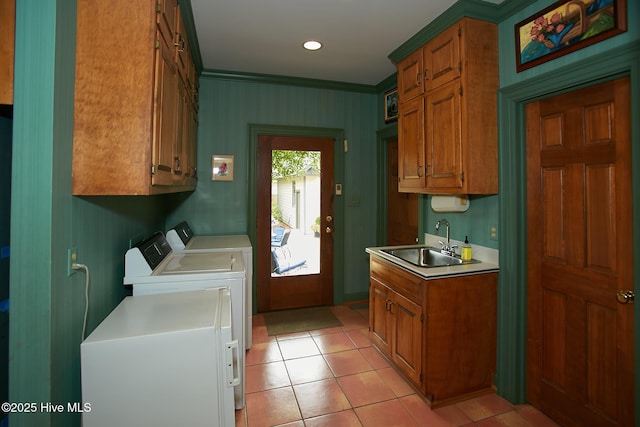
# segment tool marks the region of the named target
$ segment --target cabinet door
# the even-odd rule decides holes
[[[398,174],[399,180],[398,187],[400,192],[418,192],[424,189],[426,183],[425,176],[425,123],[424,98],[420,97],[399,105],[399,117],[398,128],[399,132],[398,141]]]
[[[423,314],[422,307],[399,294],[393,294],[393,302],[390,307],[390,312],[393,317],[393,334],[394,338],[392,346],[391,356],[393,360],[402,371],[417,385],[421,386],[422,360]]]
[[[181,78],[186,82],[187,78],[189,56],[191,56],[186,35],[186,29],[184,25],[179,6],[176,9],[176,28],[174,41],[175,49],[175,61],[178,67],[178,72]]]
[[[178,9],[176,0],[156,0],[157,24],[159,30],[162,38],[166,40],[169,46],[173,46],[176,30],[176,14]]]
[[[370,278],[370,314],[369,325],[372,339],[378,348],[389,355],[392,328],[390,323],[391,319],[389,312],[391,301],[391,291],[385,286],[374,278]]]
[[[190,96],[186,94],[184,107],[185,109],[183,116],[183,124],[181,158],[183,174],[183,181],[184,185],[195,185],[197,178],[196,170],[197,146],[197,128],[198,124],[196,111]]]
[[[440,193],[459,193],[463,188],[462,151],[461,128],[462,124],[461,109],[461,87],[459,79],[429,93],[426,97],[426,161],[427,172],[426,177],[427,192]]]
[[[443,32],[430,41],[422,50],[424,65],[424,90],[428,91],[436,88],[459,77],[461,73],[460,40],[461,34],[459,25],[454,25]]]
[[[418,50],[413,53],[398,63],[397,67],[398,71],[398,85],[399,99],[403,102],[411,99],[424,93],[423,74],[423,64],[422,51]]]
[[[156,51],[156,80],[154,110],[154,128],[152,158],[153,168],[152,185],[171,185],[173,181],[172,171],[175,159],[175,148],[178,130],[177,125],[178,105],[179,101],[178,94],[178,80],[172,51],[163,40],[162,37],[158,37],[158,47]]]

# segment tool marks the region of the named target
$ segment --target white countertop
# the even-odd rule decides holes
[[[366,252],[370,254],[386,260],[426,279],[433,279],[451,276],[461,276],[475,274],[481,274],[495,272],[499,272],[498,257],[498,251],[494,249],[478,246],[472,244],[472,258],[480,262],[452,266],[434,267],[429,268],[417,266],[393,256],[382,250],[407,248],[419,246],[439,248],[441,246],[437,242],[439,236],[425,235],[425,245],[415,245],[372,247],[366,248]],[[451,243],[458,243],[452,240]]]

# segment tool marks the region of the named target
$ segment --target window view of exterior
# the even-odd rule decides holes
[[[272,150],[271,228],[272,276],[318,274],[320,270],[320,179],[320,152],[283,150]]]

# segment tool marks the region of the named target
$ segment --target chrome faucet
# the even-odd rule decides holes
[[[454,249],[457,245],[450,246],[450,227],[449,223],[446,219],[442,219],[437,221],[435,227],[436,231],[438,231],[442,222],[446,227],[446,243],[441,240],[438,242],[442,245],[441,253],[452,256],[456,255]]]

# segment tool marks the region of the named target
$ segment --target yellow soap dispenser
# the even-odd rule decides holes
[[[465,236],[465,240],[463,245],[461,247],[461,259],[464,261],[471,261],[472,257],[472,250],[471,245],[470,245],[468,240],[468,236]]]

